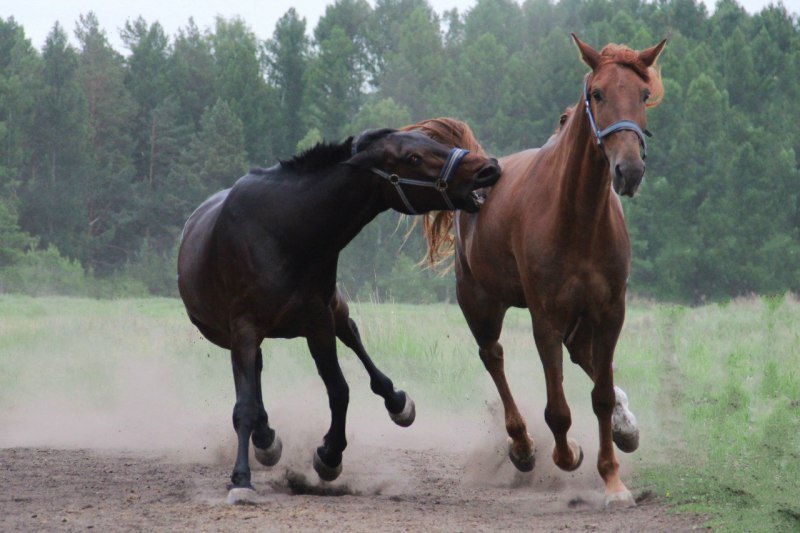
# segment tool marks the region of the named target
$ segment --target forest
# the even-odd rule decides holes
[[[230,185],[252,166],[269,166],[323,140],[338,141],[372,127],[398,127],[427,117],[452,116],[468,121],[485,148],[496,157],[545,143],[564,108],[579,101],[585,69],[569,36],[571,31],[596,48],[613,41],[641,50],[667,37],[668,43],[660,59],[665,90],[663,104],[648,111],[648,173],[637,197],[622,200],[634,251],[629,290],[638,296],[695,304],[751,294],[781,294],[800,288],[800,19],[779,3],[750,15],[734,0],[719,0],[712,13],[697,0],[478,0],[470,10],[436,13],[426,0],[339,0],[330,4],[313,29],[291,8],[279,20],[268,39],[259,40],[247,20],[218,18],[213,27],[199,28],[190,17],[176,35],[167,35],[158,21],[132,16],[120,31],[125,50],[115,51],[100,20],[89,11],[69,29],[55,23],[41,50],[35,49],[14,17],[0,19],[0,293],[73,294],[103,297],[175,294],[175,251],[184,221],[205,197]],[[381,215],[344,251],[338,276],[349,297],[363,300],[431,302],[453,300],[453,279],[417,266],[425,248],[420,234],[403,239],[412,222],[392,212]]]

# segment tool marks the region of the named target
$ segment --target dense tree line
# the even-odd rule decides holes
[[[661,62],[666,95],[663,104],[649,113],[650,144],[647,179],[638,197],[624,203],[634,248],[632,292],[685,301],[725,298],[752,292],[800,290],[800,166],[800,28],[797,16],[776,5],[751,16],[733,0],[720,0],[712,16],[697,0],[525,0],[480,0],[466,12],[435,13],[424,0],[339,0],[329,6],[312,31],[293,8],[283,15],[269,39],[261,42],[244,20],[219,18],[213,28],[200,29],[191,20],[173,37],[156,21],[129,20],[121,31],[125,54],[113,49],[95,14],[88,13],[75,22],[73,46],[66,30],[56,23],[41,50],[35,50],[14,18],[0,19],[0,290],[80,290],[86,277],[108,294],[131,292],[173,293],[175,245],[185,219],[204,197],[229,185],[251,165],[267,166],[323,139],[338,140],[371,127],[403,125],[427,117],[450,115],[468,121],[485,147],[497,156],[544,143],[562,110],[578,101],[583,67],[569,38],[571,30],[596,47],[615,41],[642,48],[669,37]],[[402,241],[409,222],[385,213],[347,249],[339,276],[350,295],[420,301],[451,298],[453,282],[414,269],[424,247],[418,236]]]

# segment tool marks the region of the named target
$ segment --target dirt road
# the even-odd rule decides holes
[[[291,464],[268,469],[254,467],[253,483],[259,491],[259,502],[252,505],[227,506],[224,501],[230,466],[227,461],[197,462],[166,453],[30,448],[11,448],[0,451],[0,531],[168,530],[205,531],[255,530],[272,531],[561,531],[685,531],[699,528],[700,518],[671,513],[656,496],[635,492],[640,504],[634,509],[615,512],[600,511],[600,495],[595,488],[580,488],[580,482],[566,486],[557,473],[528,476],[516,475],[500,453],[469,459],[474,468],[466,469],[464,456],[431,450],[404,450],[375,447],[360,450],[362,457],[347,464],[339,481],[324,485],[308,470],[295,470]]]

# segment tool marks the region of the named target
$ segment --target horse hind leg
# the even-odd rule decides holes
[[[355,353],[365,368],[370,378],[370,387],[373,392],[384,399],[384,403],[391,419],[398,425],[402,427],[409,427],[415,421],[415,403],[405,391],[395,389],[392,380],[378,369],[364,348],[356,323],[349,316],[349,309],[341,294],[338,293],[333,307],[336,335],[343,343]]]
[[[458,300],[471,331],[479,347],[479,356],[495,385],[503,404],[506,430],[509,437],[509,459],[519,471],[526,472],[533,470],[535,463],[535,449],[532,437],[528,434],[526,424],[516,405],[504,372],[504,358],[503,347],[498,341],[501,331],[506,308],[499,303],[475,296],[474,290],[468,290],[462,283],[458,288]]]
[[[635,415],[628,409],[628,398],[624,390],[614,385],[615,399],[615,404],[612,416],[612,433],[613,441],[619,450],[628,453],[635,451],[639,444],[639,431]],[[594,369],[592,359],[592,344],[593,328],[587,320],[578,318],[565,338],[564,343],[568,350],[572,361],[580,366],[593,382],[595,381]]]
[[[256,364],[259,339],[250,326],[241,324],[233,326],[235,330],[232,336],[231,358],[236,392],[236,401],[232,415],[234,429],[237,435],[237,457],[231,477],[231,489],[228,496],[227,503],[236,503],[252,501],[255,494],[251,484],[251,475],[248,458],[249,444],[251,436],[259,425],[259,409]]]
[[[275,430],[269,427],[268,416],[264,406],[262,394],[261,379],[261,375],[263,368],[263,358],[262,349],[258,348],[256,358],[256,375],[255,379],[256,393],[256,398],[258,406],[258,418],[252,434],[252,442],[254,449],[254,457],[262,464],[269,467],[276,465],[280,460],[282,453],[282,442]]]

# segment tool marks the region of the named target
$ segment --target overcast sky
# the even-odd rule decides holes
[[[160,22],[170,36],[174,35],[179,27],[183,27],[191,15],[201,29],[212,26],[215,16],[221,15],[227,18],[240,15],[253,30],[259,38],[265,39],[271,36],[277,20],[292,6],[307,20],[309,34],[331,0],[139,0],[133,1],[105,0],[0,0],[0,17],[5,19],[11,16],[22,26],[35,47],[41,48],[48,33],[57,19],[74,41],[73,31],[79,14],[95,11],[101,26],[106,31],[112,44],[123,52],[118,30],[129,19],[134,19],[140,15],[148,22]],[[438,13],[456,7],[463,12],[474,4],[475,0],[428,0]],[[737,0],[751,13],[778,0]],[[789,12],[800,13],[800,0],[782,0]],[[703,0],[711,11],[716,0]]]

